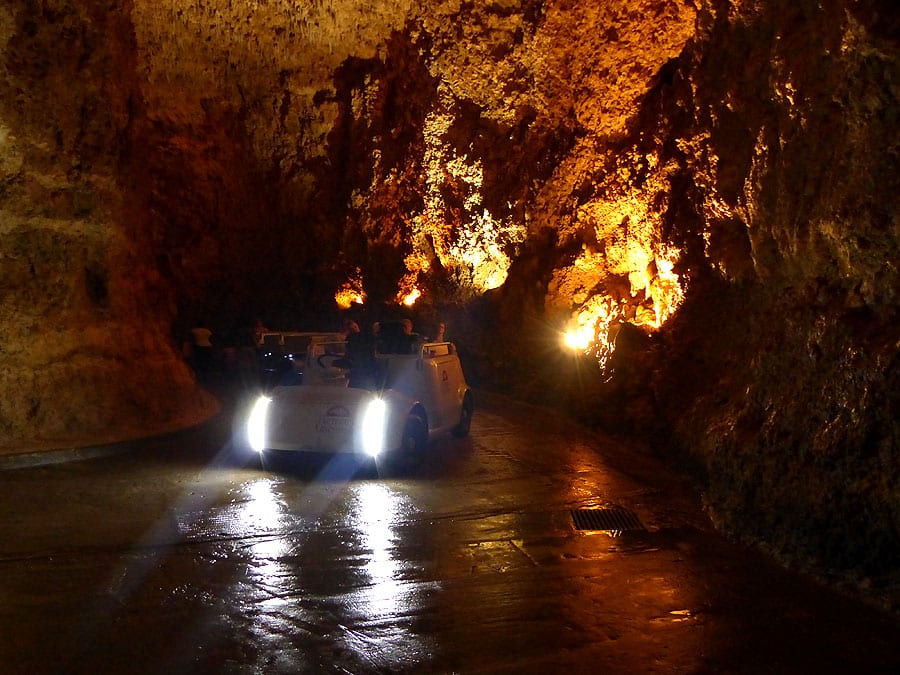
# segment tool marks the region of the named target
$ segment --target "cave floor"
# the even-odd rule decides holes
[[[231,444],[232,418],[102,457],[0,470],[0,661],[3,672],[255,673],[260,672],[390,673],[697,672],[757,673],[900,672],[900,619],[782,569],[759,554],[727,542],[710,527],[692,490],[638,445],[585,432],[554,414],[483,394],[468,438],[439,441],[420,467],[374,475],[347,462],[291,458],[259,467]],[[581,530],[581,511],[600,519]]]

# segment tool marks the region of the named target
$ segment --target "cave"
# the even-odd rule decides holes
[[[8,0],[0,11],[0,454],[10,454],[134,438],[190,426],[216,413],[218,402],[195,378],[181,351],[185,332],[199,323],[232,340],[257,318],[279,329],[334,329],[344,316],[411,316],[423,328],[444,320],[474,385],[564,410],[581,423],[641,439],[696,483],[711,519],[728,536],[760,546],[781,561],[834,579],[896,611],[900,605],[900,283],[900,19],[892,0],[649,0],[585,3],[568,0],[401,0],[383,5],[350,0]]]

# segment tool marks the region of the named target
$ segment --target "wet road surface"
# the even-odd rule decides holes
[[[640,447],[587,433],[554,414],[483,395],[468,438],[441,440],[421,467],[377,476],[358,473],[346,462],[284,460],[260,470],[231,447],[228,423],[145,444],[133,451],[90,460],[0,471],[0,672],[5,673],[708,673],[900,673],[900,622],[788,572],[714,534],[700,509],[698,499]],[[635,521],[621,532],[576,530],[573,509],[623,508]]]

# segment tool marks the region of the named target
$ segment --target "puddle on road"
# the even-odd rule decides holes
[[[278,479],[262,478],[246,483],[228,495],[229,503],[207,505],[203,511],[197,503],[175,516],[182,541],[239,549],[246,574],[235,579],[223,593],[234,606],[253,607],[251,631],[262,644],[278,645],[296,631],[318,635],[329,648],[357,655],[359,662],[392,664],[400,657],[404,663],[428,662],[435,648],[414,631],[413,619],[439,584],[419,579],[421,571],[402,555],[402,528],[416,517],[417,506],[409,496],[382,482],[351,482],[323,492],[316,485],[300,497],[286,490]],[[410,622],[397,622],[396,617],[411,617]]]

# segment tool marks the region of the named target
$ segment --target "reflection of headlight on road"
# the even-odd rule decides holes
[[[362,443],[364,451],[370,456],[375,457],[382,451],[384,444],[385,423],[386,415],[386,406],[385,401],[379,398],[375,398],[368,403],[363,415],[362,424]]]
[[[247,427],[247,440],[251,447],[258,452],[262,452],[266,445],[267,440],[266,435],[267,411],[269,405],[271,401],[270,397],[261,396],[255,402],[248,418]]]

